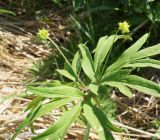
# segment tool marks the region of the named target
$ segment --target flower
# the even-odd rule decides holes
[[[118,23],[119,27],[119,30],[123,31],[122,32],[122,34],[130,32],[129,31],[130,24],[129,26],[128,22],[125,21],[123,22]]]
[[[47,30],[43,28],[44,29],[40,29],[37,34],[37,39],[41,41],[44,41],[48,39],[49,38],[49,34],[48,30]]]

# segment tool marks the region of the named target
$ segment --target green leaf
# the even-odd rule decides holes
[[[160,85],[156,83],[146,79],[142,78],[138,76],[132,75],[127,76],[122,78],[120,78],[116,77],[118,78],[114,81],[113,82],[123,83],[125,85],[129,87],[137,90],[152,96],[159,97],[160,97]],[[111,81],[109,81],[107,81],[101,84],[108,84],[106,83]]]
[[[72,98],[68,98],[64,99],[60,99],[55,101],[52,101],[48,103],[41,105],[41,103],[37,104],[37,106],[30,111],[30,112],[20,125],[18,127],[16,130],[16,132],[12,139],[14,140],[17,135],[19,134],[22,129],[29,125],[36,119],[39,117],[40,117],[45,114],[62,106],[72,101],[73,100],[75,99]]]
[[[81,67],[81,56],[80,51],[77,51],[77,52],[74,57],[72,61],[72,67],[76,74],[78,75],[80,71]]]
[[[160,97],[160,85],[156,83],[146,79],[142,78],[138,76],[131,75],[129,76],[128,76],[121,80],[123,82],[127,85],[127,86],[142,92],[152,96],[159,97]]]
[[[111,49],[114,43],[115,42],[119,39],[121,38],[130,39],[130,37],[123,35],[114,35],[107,37],[108,36],[101,37],[98,42],[97,46],[95,50],[94,61],[94,66],[96,73],[99,73],[100,67],[102,63],[105,59],[107,55]]]
[[[132,72],[131,71],[130,69],[121,69],[123,70],[118,70],[112,73],[105,73],[103,76],[101,81],[102,83],[106,81],[116,81],[117,77],[119,79],[128,75]]]
[[[72,76],[68,71],[64,70],[57,69],[57,72],[67,78],[73,81],[75,81],[75,77]]]
[[[107,82],[107,85],[118,88],[121,93],[130,98],[134,97],[133,96],[133,95],[130,89],[122,83],[112,82]]]
[[[83,97],[84,93],[83,95],[83,92],[82,92],[76,88],[67,86],[60,86],[56,87],[28,87],[28,90],[37,95],[44,97],[55,98],[53,97],[66,98],[79,98]]]
[[[39,102],[39,104],[29,112],[25,119],[26,120],[22,120],[24,121],[16,128],[15,134],[12,136],[11,140],[14,140],[18,134],[19,134],[21,130],[30,124],[31,124],[31,123],[30,119],[31,121],[34,115],[39,109],[41,105],[41,102]]]
[[[77,78],[77,75],[73,69],[71,64],[66,61],[65,66],[66,67],[64,67],[67,72],[73,77]]]
[[[155,68],[160,69],[160,61],[159,60],[149,59],[142,59],[134,61],[132,63],[124,65],[126,66],[124,67],[151,67]]]
[[[105,74],[109,73],[108,74],[113,72],[121,68],[127,64],[133,61],[133,58],[137,52],[142,46],[144,44],[148,37],[148,34],[146,34],[144,35],[130,47],[124,52],[122,54],[117,60],[116,62],[111,65],[106,69]]]
[[[159,54],[160,54],[160,44],[159,44],[152,46],[141,50],[139,51],[135,54],[133,59],[135,60],[144,58],[152,56]]]
[[[39,102],[44,100],[44,97],[39,96],[38,95],[35,99],[30,102],[25,110],[25,111],[29,111],[28,110],[37,106]]]
[[[77,118],[80,113],[81,109],[82,109],[81,104],[80,106],[79,104],[75,106],[71,109],[66,112],[61,116],[57,122],[56,122],[49,128],[44,132],[37,136],[32,138],[34,140],[60,140],[64,139],[64,137],[68,128]]]
[[[95,79],[95,75],[94,71],[93,62],[91,55],[87,47],[83,44],[80,44],[78,45],[81,51],[82,57],[82,66],[83,70],[90,80],[94,81]]]
[[[98,95],[98,90],[99,86],[94,84],[90,84],[89,87],[90,91],[96,95]]]
[[[15,16],[16,14],[13,12],[8,10],[2,9],[0,9],[0,14],[10,14]]]
[[[98,108],[90,103],[86,103],[83,105],[84,113],[84,114],[87,120],[90,124],[92,128],[96,130],[99,136],[100,140],[114,140],[114,139],[110,131],[111,130],[120,132],[119,131],[121,130],[112,125],[103,112]]]
[[[61,99],[54,101],[52,101],[48,103],[42,105],[36,113],[32,119],[32,121],[39,117],[40,117],[45,114],[47,114],[47,113],[60,107],[74,100],[75,101],[73,98],[63,98],[65,99]]]

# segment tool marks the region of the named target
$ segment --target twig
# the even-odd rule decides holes
[[[151,137],[155,137],[159,139],[160,139],[160,135],[151,133],[149,132],[138,129],[125,125],[117,122],[112,121],[113,124],[118,126],[121,127],[126,128],[133,131],[147,135]]]

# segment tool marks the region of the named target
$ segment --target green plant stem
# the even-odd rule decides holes
[[[72,68],[72,66],[68,60],[58,46],[51,38],[48,38],[49,40],[56,48],[62,56],[66,62],[67,64],[68,62],[68,66],[69,64]],[[80,78],[77,77],[77,79],[84,87],[84,85]]]
[[[83,140],[89,140],[89,135],[91,126],[90,125],[88,121],[87,123],[87,127],[85,131],[84,130],[84,135]]]
[[[62,56],[66,62],[70,65],[72,65],[70,63],[63,53],[55,42],[50,38],[48,38],[49,40],[56,48]]]

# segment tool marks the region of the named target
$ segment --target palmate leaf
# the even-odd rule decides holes
[[[55,98],[53,97],[66,98],[82,98],[84,94],[82,93],[84,92],[82,92],[76,88],[68,86],[59,86],[57,87],[28,87],[28,90],[37,95],[44,97]]]
[[[22,129],[29,125],[36,119],[39,117],[40,117],[45,114],[62,106],[74,100],[73,98],[64,98],[66,99],[61,99],[54,101],[52,101],[48,103],[42,105],[40,102],[36,107],[31,110],[23,122],[17,127],[16,132],[12,139],[12,140],[16,138],[15,137],[19,134]]]
[[[111,80],[106,81],[103,83],[101,84],[107,84],[107,82],[110,83],[108,82],[122,83],[127,86],[129,87],[137,90],[152,96],[159,97],[160,97],[160,85],[156,83],[146,79],[142,78],[138,76],[132,75],[127,76],[122,78],[118,78],[118,76],[116,80],[115,79],[113,80],[109,79]]]
[[[60,107],[67,104],[68,103],[72,101],[75,101],[75,99],[71,98],[63,98],[65,99],[60,99],[53,101],[47,103],[42,105],[35,114],[33,118],[32,117],[32,121],[38,118],[39,117],[40,117],[45,114],[47,114],[47,113]]]
[[[107,37],[108,36],[101,37],[98,42],[97,46],[95,50],[94,61],[94,67],[97,75],[98,72],[99,74],[100,66],[105,59],[107,55],[111,49],[113,45],[113,43],[117,41],[118,39],[122,38],[131,39],[130,37],[126,35],[127,36],[123,35],[114,35]]]
[[[75,106],[71,109],[66,112],[61,116],[57,122],[56,122],[49,128],[44,132],[37,136],[32,138],[34,140],[63,140],[65,135],[68,128],[77,118],[80,113],[80,112],[82,108],[83,107],[79,104]]]
[[[95,75],[93,63],[92,57],[88,49],[85,45],[86,44],[80,44],[78,45],[81,51],[82,57],[82,67],[84,72],[92,82],[93,81],[95,80]]]
[[[129,64],[126,64],[125,67],[151,67],[155,68],[160,69],[160,61],[159,60],[149,59],[142,59],[134,61]]]
[[[120,69],[121,68],[127,64],[131,63],[134,59],[133,58],[138,51],[142,46],[144,44],[148,37],[148,34],[146,34],[144,35],[130,47],[128,49],[122,53],[122,55],[118,58],[116,62],[111,65],[106,69],[105,74],[108,74]]]
[[[31,121],[34,115],[39,109],[41,105],[41,102],[39,102],[39,103],[36,107],[31,110],[23,121],[16,129],[15,133],[12,137],[11,140],[14,140],[18,134],[19,134],[22,129],[26,127],[30,124],[31,124],[31,123],[30,119]]]
[[[93,129],[96,130],[99,136],[100,140],[114,140],[114,139],[110,131],[110,130],[117,131],[121,131],[120,129],[112,125],[108,119],[107,118],[105,114],[98,108],[92,104],[88,102],[83,105],[84,114],[87,120],[90,124]]]

